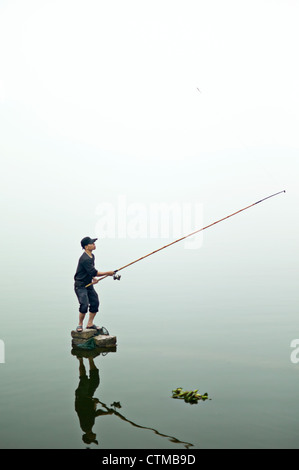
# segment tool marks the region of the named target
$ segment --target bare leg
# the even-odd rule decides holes
[[[78,326],[81,326],[82,328],[83,331],[83,322],[85,318],[85,313],[83,313],[79,312],[79,321]]]
[[[88,324],[87,322],[87,327],[91,327],[93,324],[94,319],[96,315],[96,313],[94,313],[90,312],[89,315]]]

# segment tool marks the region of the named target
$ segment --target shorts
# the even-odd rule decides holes
[[[89,307],[89,312],[93,313],[97,313],[99,311],[99,307],[100,303],[98,295],[93,286],[93,285],[86,288],[87,287],[76,287],[74,288],[79,302],[79,312],[83,314],[87,313]]]

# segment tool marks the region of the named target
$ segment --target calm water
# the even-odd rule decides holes
[[[75,405],[75,395],[79,382],[79,360],[72,352],[70,331],[77,325],[77,303],[73,292],[72,277],[79,252],[71,253],[57,273],[55,259],[40,267],[38,261],[31,264],[28,274],[23,267],[17,279],[12,277],[5,283],[1,303],[1,338],[5,344],[5,363],[0,365],[0,448],[52,448],[139,449],[282,448],[299,448],[299,408],[298,403],[299,365],[291,362],[290,342],[299,336],[297,277],[296,261],[292,257],[294,237],[273,257],[277,240],[267,244],[257,253],[258,240],[230,240],[220,231],[212,233],[197,252],[176,246],[123,272],[121,282],[106,279],[96,287],[101,297],[101,315],[97,323],[105,325],[118,339],[117,351],[93,358],[101,381],[92,394],[99,401],[96,409],[109,412],[96,417],[92,429],[97,443],[86,444],[82,438],[84,434]],[[187,390],[198,388],[201,393],[208,392],[211,400],[192,405],[171,398],[171,390],[179,386]],[[96,257],[106,259],[110,253],[97,250]],[[91,362],[86,357],[83,361],[88,376]],[[142,255],[146,252],[146,245],[138,247]],[[112,408],[113,402],[119,402],[121,407]],[[126,260],[136,257],[126,255]]]

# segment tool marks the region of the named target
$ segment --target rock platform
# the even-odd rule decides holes
[[[95,330],[87,329],[83,329],[82,333],[74,330],[71,331],[72,342],[72,346],[75,348],[85,349],[102,348],[115,348],[117,340],[116,336],[106,335],[101,335]]]

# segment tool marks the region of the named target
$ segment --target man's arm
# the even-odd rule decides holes
[[[94,277],[108,276],[112,276],[114,275],[114,271],[100,272],[99,270],[96,275]]]
[[[116,271],[99,272],[99,270],[95,276],[93,276],[93,278],[92,283],[91,283],[84,287],[90,286],[89,285],[98,283],[103,277],[108,276],[113,276],[115,272]],[[100,278],[97,278],[98,277]]]
[[[83,264],[86,271],[89,274],[94,278],[94,277],[109,276],[113,276],[114,272],[114,271],[101,272],[94,268],[92,260],[93,259],[87,258],[84,262]]]

